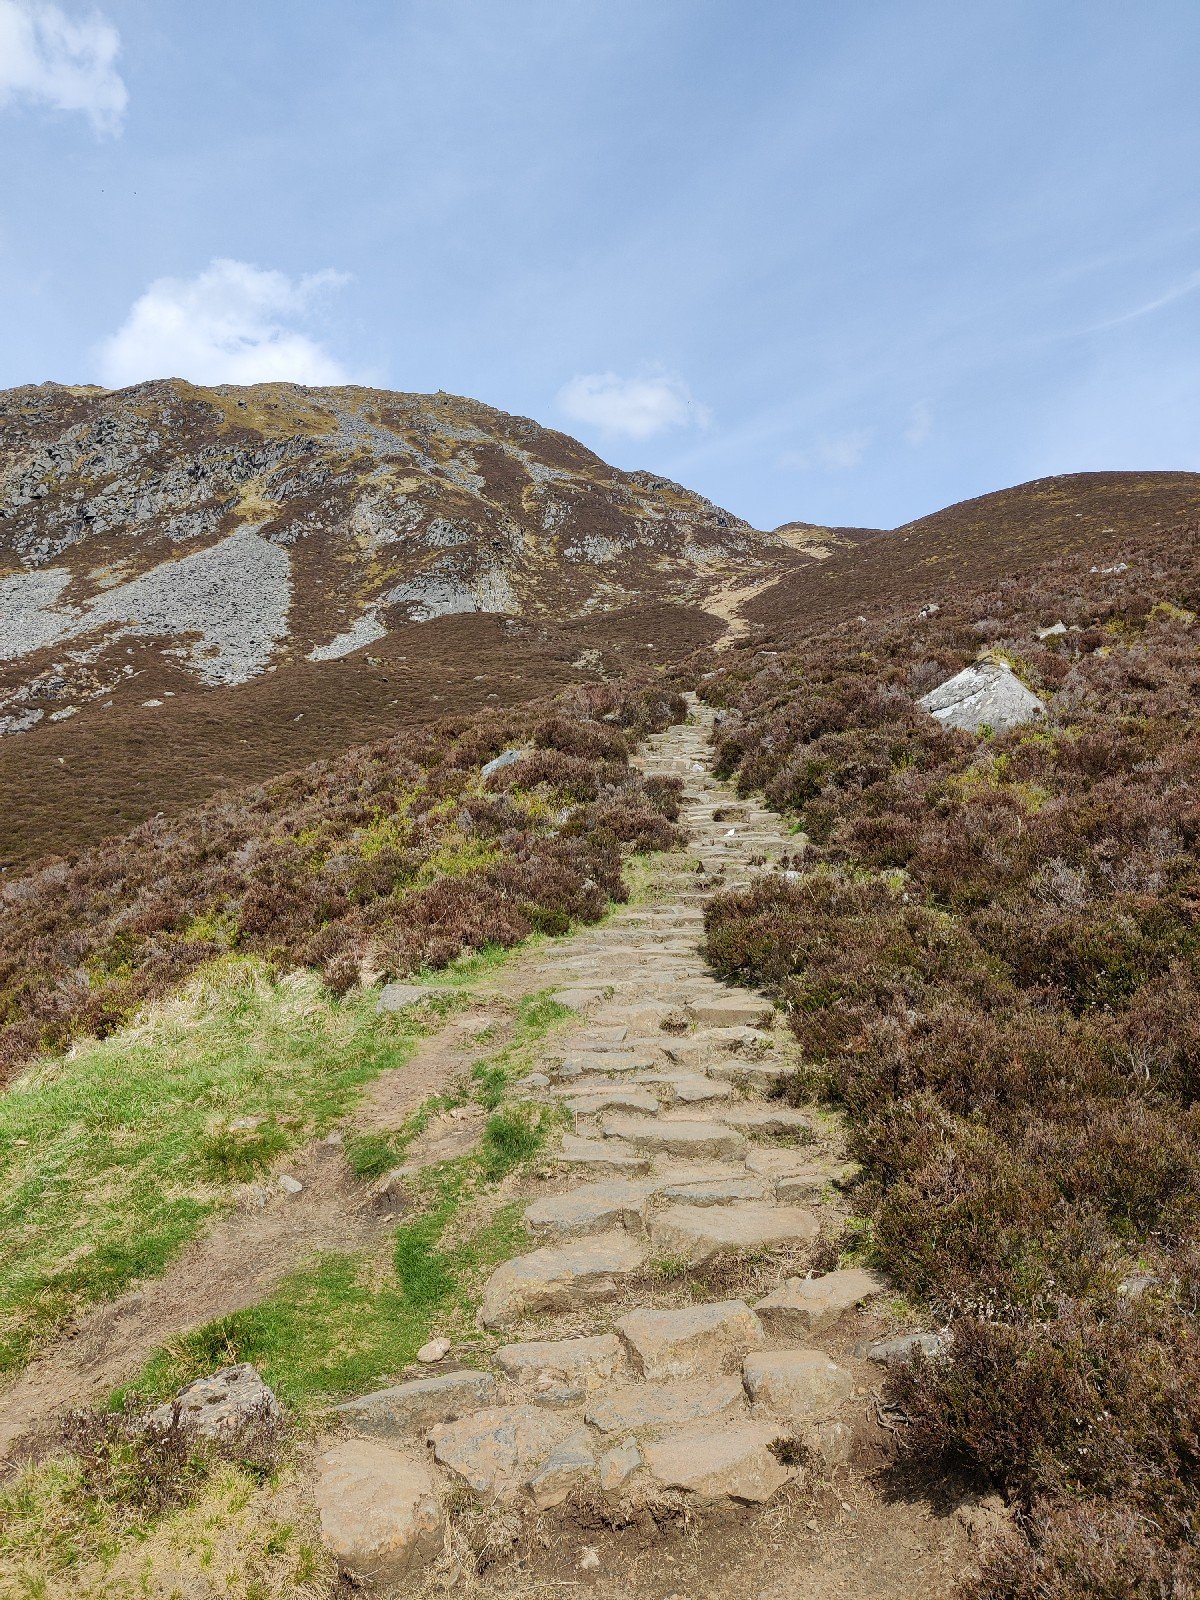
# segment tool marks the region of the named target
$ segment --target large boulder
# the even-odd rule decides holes
[[[1027,723],[1045,714],[1046,708],[1043,702],[1025,686],[1008,665],[1002,662],[979,662],[958,673],[920,699],[917,703],[944,725],[975,733],[985,726],[999,732]]]

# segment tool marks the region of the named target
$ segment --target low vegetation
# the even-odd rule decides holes
[[[0,1073],[9,1073],[40,1052],[65,1048],[74,1038],[104,1037],[127,1021],[147,999],[171,992],[201,965],[231,951],[259,957],[278,969],[311,965],[340,993],[364,976],[438,968],[484,945],[511,946],[536,931],[562,932],[575,920],[593,920],[622,892],[620,849],[660,848],[673,841],[676,792],[670,783],[642,780],[627,765],[631,742],[683,715],[681,698],[661,690],[620,690],[600,684],[574,690],[549,706],[441,724],[363,748],[254,789],[223,797],[182,816],[148,822],[126,836],[5,882],[0,893]],[[481,767],[508,748],[521,757],[484,780]]]
[[[805,1078],[848,1110],[878,1256],[897,1285],[953,1327],[946,1357],[904,1368],[891,1384],[904,1448],[914,1461],[971,1473],[1003,1491],[1018,1511],[1018,1531],[971,1590],[978,1600],[1189,1595],[1200,1580],[1200,1347],[1196,1325],[1200,1282],[1200,714],[1200,595],[1195,528],[1129,535],[1112,554],[1069,559],[983,590],[936,592],[936,604],[845,624],[804,642],[781,627],[770,646],[740,650],[706,677],[705,694],[723,710],[718,767],[795,817],[808,842],[795,870],[715,901],[707,917],[708,952],[722,974],[769,987],[784,1005],[807,1062]],[[943,729],[914,700],[986,650],[1005,659],[1050,705],[1050,717],[997,737]]]

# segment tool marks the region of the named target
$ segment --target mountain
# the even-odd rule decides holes
[[[515,701],[563,684],[677,656],[719,636],[735,597],[817,558],[656,475],[617,471],[573,439],[468,399],[351,388],[308,389],[286,384],[210,388],[167,379],[119,391],[42,384],[0,394],[0,753],[6,798],[0,865],[86,842],[229,785],[261,779],[433,715]]]

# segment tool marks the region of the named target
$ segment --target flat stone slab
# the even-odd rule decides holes
[[[786,1245],[812,1242],[820,1230],[817,1218],[805,1208],[752,1203],[709,1206],[675,1204],[656,1214],[651,1225],[651,1246],[655,1255],[682,1258],[695,1266],[719,1255],[750,1253]]]
[[[797,1069],[767,1062],[758,1062],[750,1058],[741,1059],[735,1057],[707,1063],[706,1070],[712,1077],[730,1084],[761,1092],[772,1089],[789,1077]]]
[[[773,1179],[797,1176],[819,1178],[822,1185],[830,1181],[838,1168],[815,1160],[813,1149],[799,1146],[771,1147],[767,1146],[751,1146],[746,1152],[745,1163],[747,1171]]]
[[[604,998],[605,990],[598,988],[586,988],[579,985],[554,991],[550,997],[553,1002],[571,1011],[582,1011]]]
[[[764,1331],[755,1313],[741,1300],[692,1305],[678,1310],[641,1309],[628,1314],[619,1321],[616,1328],[628,1351],[636,1370],[649,1381],[722,1374],[764,1343]]]
[[[755,1416],[764,1415],[795,1421],[817,1421],[829,1417],[853,1392],[854,1384],[850,1374],[838,1366],[822,1351],[813,1349],[794,1349],[772,1352],[755,1352],[746,1357],[743,1370],[745,1387]]]
[[[819,1331],[832,1325],[855,1306],[886,1289],[884,1281],[875,1274],[859,1268],[847,1268],[809,1279],[791,1278],[755,1305],[755,1310],[769,1335],[775,1338],[790,1338]]]
[[[319,1459],[315,1493],[323,1541],[343,1571],[361,1584],[395,1586],[437,1557],[444,1547],[444,1517],[425,1457],[399,1452],[371,1440],[348,1440],[337,1443]]]
[[[647,1053],[636,1053],[621,1051],[590,1051],[574,1050],[562,1058],[559,1075],[564,1078],[574,1078],[582,1075],[603,1073],[607,1078],[613,1075],[621,1076],[652,1070],[655,1064],[653,1056]]]
[[[335,1411],[360,1433],[386,1440],[394,1440],[422,1433],[435,1424],[452,1419],[494,1402],[498,1395],[498,1382],[491,1373],[472,1370],[459,1370],[417,1379],[377,1391],[338,1405]]]
[[[564,1194],[541,1199],[530,1204],[524,1214],[526,1224],[533,1232],[559,1236],[583,1236],[624,1228],[632,1232],[642,1232],[648,1200],[647,1188],[634,1181],[616,1180],[582,1185]]]
[[[730,1084],[699,1075],[689,1075],[655,1072],[639,1074],[638,1082],[664,1088],[668,1093],[671,1104],[688,1105],[732,1098],[733,1090]]]
[[[790,1107],[770,1105],[734,1105],[721,1108],[717,1114],[726,1125],[752,1135],[791,1135],[812,1134],[811,1118],[805,1113]]]
[[[527,1487],[531,1499],[538,1508],[544,1510],[560,1505],[574,1492],[594,1482],[599,1474],[593,1440],[583,1428],[569,1438],[556,1445],[544,1462],[528,1479]]]
[[[740,1156],[745,1148],[745,1140],[739,1132],[715,1121],[669,1120],[665,1118],[645,1119],[617,1113],[604,1116],[602,1127],[606,1137],[620,1140],[629,1147],[648,1153],[659,1153],[690,1157]]]
[[[478,1495],[499,1496],[515,1493],[558,1445],[578,1431],[578,1423],[558,1413],[529,1405],[517,1405],[486,1408],[456,1421],[437,1425],[427,1435],[437,1461],[465,1480]]]
[[[641,1449],[648,1474],[663,1488],[685,1491],[704,1504],[729,1499],[755,1504],[766,1504],[794,1475],[794,1469],[783,1465],[771,1447],[780,1444],[785,1436],[777,1424],[749,1421],[714,1426],[698,1425],[647,1442]]]
[[[430,986],[401,983],[390,983],[383,986],[377,1004],[377,1010],[381,1012],[397,1012],[430,999],[448,991],[436,989]]]
[[[709,1028],[744,1027],[756,1028],[770,1019],[773,1013],[772,1001],[761,997],[731,993],[707,999],[695,999],[686,1008],[696,1027]]]
[[[769,1181],[758,1177],[730,1175],[726,1177],[673,1182],[656,1191],[658,1197],[667,1202],[675,1202],[696,1206],[724,1205],[744,1201],[767,1200],[772,1192]]]
[[[567,1109],[577,1116],[599,1115],[603,1112],[613,1110],[653,1116],[659,1112],[660,1104],[656,1096],[648,1090],[630,1087],[581,1089],[565,1101]]]
[[[590,1139],[568,1134],[563,1137],[557,1158],[568,1164],[630,1176],[644,1174],[649,1171],[650,1162],[647,1156],[620,1139]]]
[[[541,1383],[548,1377],[552,1382],[546,1387],[578,1385],[586,1391],[607,1383],[625,1370],[627,1360],[625,1349],[616,1334],[607,1334],[561,1340],[529,1341],[507,1345],[496,1351],[495,1360],[516,1383]]]
[[[742,1381],[734,1375],[657,1383],[639,1383],[613,1389],[592,1401],[585,1413],[585,1420],[605,1434],[635,1434],[665,1427],[678,1427],[702,1420],[746,1414],[746,1396]]]
[[[478,1318],[484,1327],[499,1328],[516,1321],[528,1313],[572,1310],[616,1297],[618,1280],[638,1270],[645,1262],[646,1246],[621,1229],[574,1243],[539,1249],[508,1261],[497,1268],[485,1286]]]

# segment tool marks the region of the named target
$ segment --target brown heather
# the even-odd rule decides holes
[[[796,817],[809,839],[800,873],[720,898],[708,912],[708,951],[717,970],[774,991],[806,1053],[803,1090],[818,1086],[849,1111],[878,1258],[899,1287],[952,1325],[946,1356],[900,1369],[889,1383],[909,1461],[971,1474],[1016,1505],[1019,1531],[989,1558],[971,1600],[1193,1597],[1200,1585],[1200,1306],[1200,699],[1200,570],[1197,529],[1186,524],[1134,533],[986,586],[932,591],[940,610],[918,614],[919,602],[807,636],[786,623],[712,667],[702,689],[723,712],[718,767]],[[983,739],[939,727],[914,700],[987,649],[1005,658],[1051,706],[1048,721]],[[1038,629],[1063,621],[1069,632],[1039,640]]]
[[[220,796],[180,816],[146,822],[129,834],[4,882],[0,905],[0,1071],[10,1074],[41,1050],[60,1048],[78,1035],[104,1036],[127,1020],[143,1002],[172,990],[200,964],[232,948],[261,955],[281,966],[309,963],[342,992],[368,971],[386,975],[442,967],[464,952],[516,943],[534,931],[561,932],[574,920],[595,920],[610,900],[622,898],[621,848],[660,849],[676,841],[677,785],[640,779],[627,764],[631,743],[683,716],[683,700],[665,688],[617,688],[602,684],[572,689],[553,702],[437,724],[358,749],[255,788]],[[521,748],[522,758],[482,781],[480,766],[507,748]]]

